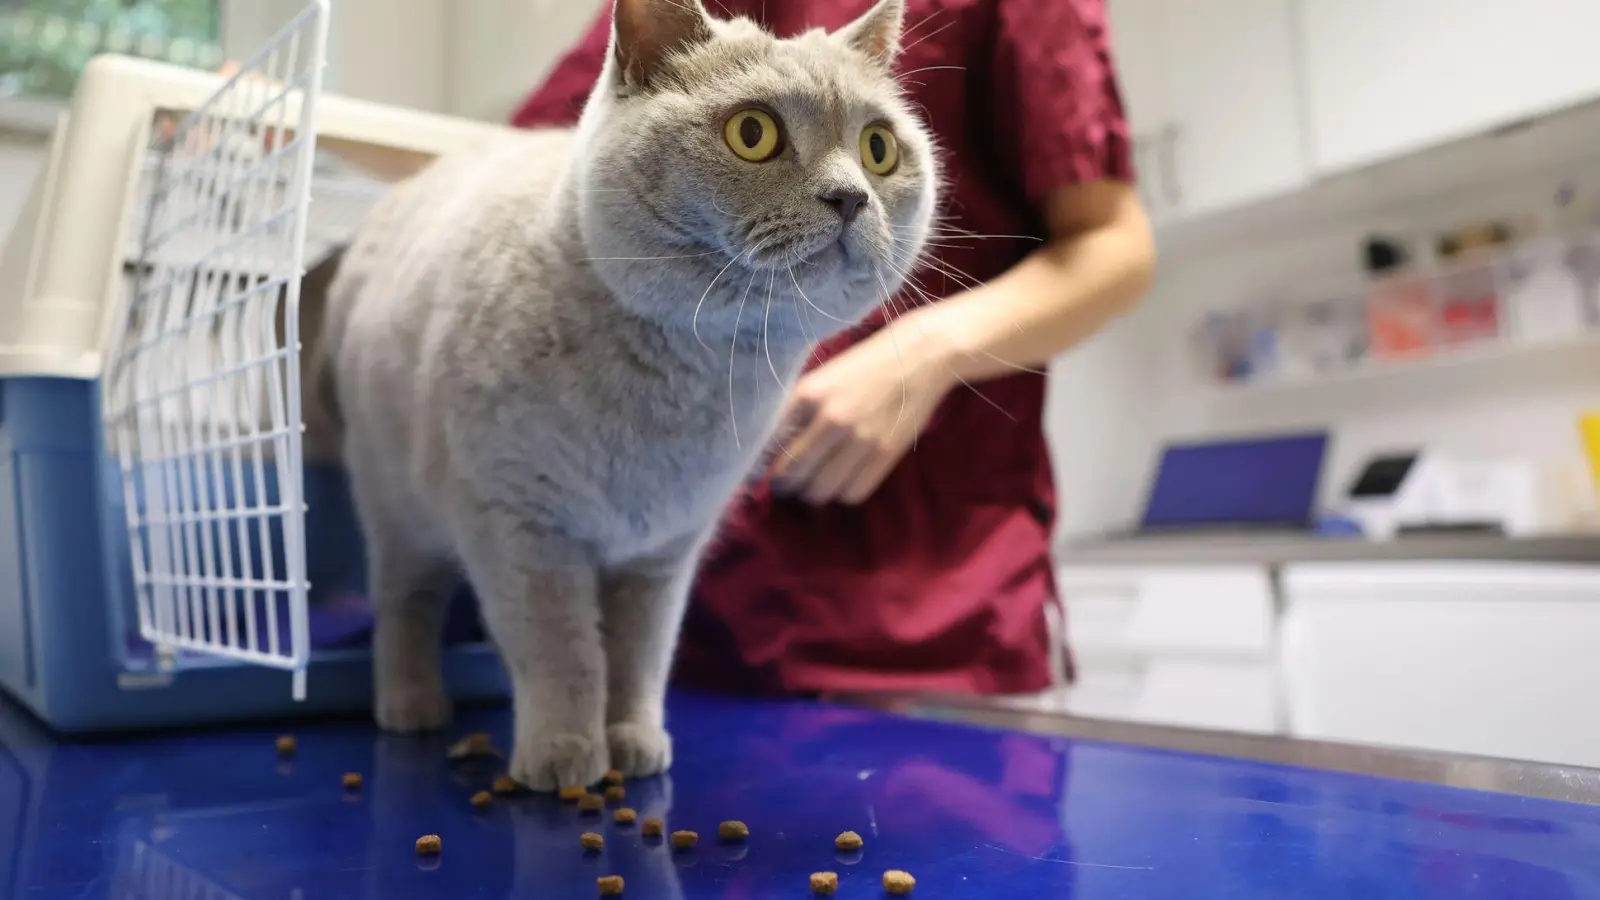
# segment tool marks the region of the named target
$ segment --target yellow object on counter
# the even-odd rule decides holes
[[[1600,412],[1588,412],[1580,416],[1579,425],[1585,449],[1586,459],[1595,489],[1600,493]]]

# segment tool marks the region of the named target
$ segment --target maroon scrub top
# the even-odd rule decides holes
[[[760,482],[732,503],[719,538],[703,563],[680,643],[676,677],[691,686],[781,695],[898,689],[1005,693],[1040,690],[1052,683],[1046,606],[1055,601],[1049,546],[1055,498],[1042,421],[1046,379],[1022,373],[951,392],[911,451],[865,504],[817,506],[775,496]],[[899,73],[943,151],[948,179],[944,223],[975,234],[1046,236],[1041,204],[1054,188],[1091,180],[1132,180],[1129,134],[1113,72],[1103,0],[909,0]],[[574,123],[602,67],[610,30],[609,9],[513,117],[519,127]],[[749,15],[783,37],[813,27],[838,28],[870,8],[872,0],[709,0],[713,15]],[[983,281],[1007,270],[1038,244],[1032,240],[986,239],[949,242],[933,249],[943,266]],[[858,328],[827,343],[812,361],[819,365],[884,325],[882,310]],[[918,278],[934,297],[958,293],[962,284],[928,266]]]

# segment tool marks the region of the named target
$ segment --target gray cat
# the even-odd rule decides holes
[[[367,542],[375,609],[376,718],[396,732],[435,729],[449,721],[451,705],[440,673],[441,600],[463,573],[473,585],[514,687],[515,741],[510,774],[534,790],[593,783],[611,766],[634,778],[662,772],[672,760],[662,705],[672,653],[697,559],[724,507],[758,460],[789,389],[816,342],[859,320],[900,287],[922,251],[937,200],[935,149],[890,75],[902,33],[903,1],[883,0],[847,28],[778,40],[747,19],[713,20],[697,0],[616,0],[610,57],[576,129],[528,132],[485,154],[441,160],[384,197],[347,253],[330,293],[321,357]]]

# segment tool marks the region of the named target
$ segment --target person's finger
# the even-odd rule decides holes
[[[789,484],[805,481],[821,462],[845,437],[846,432],[819,416],[814,416],[796,435],[786,442],[779,444],[770,473],[774,481]]]
[[[843,487],[871,462],[875,447],[870,443],[853,440],[847,440],[840,443],[806,481],[800,493],[810,504],[821,505],[837,500]]]
[[[891,452],[880,451],[861,467],[853,479],[840,490],[839,502],[850,505],[857,505],[867,500],[881,485],[900,460],[901,456]]]

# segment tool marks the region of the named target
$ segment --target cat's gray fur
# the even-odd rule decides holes
[[[413,731],[444,726],[451,708],[440,673],[441,600],[464,572],[514,684],[515,742],[510,774],[535,789],[594,783],[609,766],[639,777],[665,770],[672,756],[663,713],[665,683],[696,560],[722,511],[771,433],[787,391],[817,341],[858,320],[896,288],[920,255],[935,205],[936,165],[931,143],[888,72],[902,34],[903,2],[884,0],[843,31],[776,40],[748,20],[712,20],[696,0],[616,0],[612,53],[577,129],[532,132],[486,154],[438,162],[382,199],[348,252],[330,292],[322,355],[344,430],[342,447],[367,540],[377,624],[374,647],[378,721],[386,730]],[[757,103],[780,115],[788,147],[769,163],[749,163],[733,155],[722,134],[727,115]],[[858,157],[861,129],[887,122],[900,144],[900,168],[884,178],[868,174]],[[864,191],[869,198],[852,224],[819,196],[838,188]]]

